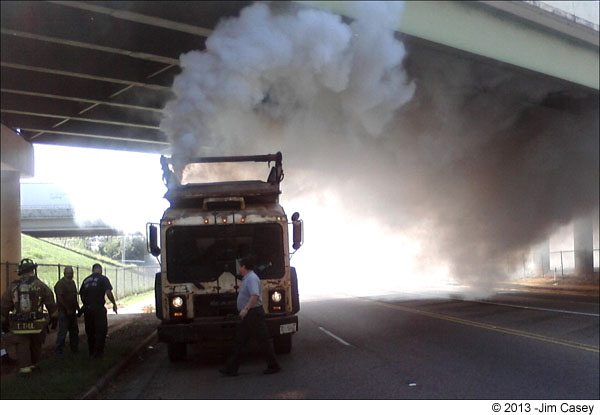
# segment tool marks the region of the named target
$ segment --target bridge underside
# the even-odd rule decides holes
[[[27,219],[22,219],[21,224],[21,233],[38,238],[65,237],[81,237],[104,236],[111,236],[122,235],[123,232],[109,227],[103,224],[90,224],[80,225],[73,219],[59,219],[50,218],[46,219],[39,219],[35,220]]]
[[[237,16],[242,9],[253,3],[248,1],[216,2],[68,2],[2,2],[2,89],[2,124],[12,129],[18,128],[27,142],[169,153],[168,140],[159,128],[163,106],[173,96],[170,90],[174,77],[180,72],[179,55],[194,50],[204,50],[206,40],[221,18]],[[515,18],[514,14],[490,6],[484,2],[407,2],[403,20],[399,26],[398,36],[403,39],[408,50],[412,76],[423,84],[427,82],[420,69],[434,63],[439,68],[456,68],[457,62],[470,61],[488,67],[501,76],[517,78],[518,83],[533,78],[545,78],[547,83],[556,82],[551,92],[555,101],[563,96],[569,99],[597,90],[598,53],[596,32],[595,46],[588,44],[589,30],[581,29],[577,36],[537,22]],[[352,19],[351,2],[314,2],[313,6],[332,10]],[[300,7],[292,3],[275,3],[274,7]],[[468,86],[476,91],[487,86],[475,82]],[[555,49],[547,54],[541,47]],[[565,50],[578,52],[562,56]],[[555,25],[550,16],[545,19]]]

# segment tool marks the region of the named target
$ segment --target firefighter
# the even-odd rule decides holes
[[[2,298],[1,315],[2,331],[9,331],[14,334],[17,351],[17,358],[20,374],[28,374],[37,369],[37,365],[41,357],[42,348],[48,328],[48,322],[54,330],[57,325],[58,315],[57,306],[51,289],[37,278],[37,265],[30,259],[26,258],[21,261],[18,268],[19,279],[12,282]],[[44,313],[44,305],[48,312]]]

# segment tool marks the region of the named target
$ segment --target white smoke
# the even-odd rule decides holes
[[[286,133],[277,126],[309,125],[329,134],[346,135],[353,140],[358,135],[376,137],[393,117],[395,111],[412,97],[414,85],[408,82],[401,66],[405,53],[402,43],[395,40],[392,32],[381,25],[381,19],[398,12],[398,3],[376,3],[369,6],[359,3],[355,6],[368,11],[364,18],[350,25],[343,23],[341,17],[322,11],[309,9],[276,15],[264,4],[258,3],[241,11],[240,17],[222,22],[206,42],[206,52],[194,51],[181,56],[182,74],[174,80],[173,89],[177,97],[165,107],[166,116],[160,126],[174,143],[174,152],[203,154],[218,153],[243,153],[281,146],[281,135]],[[322,137],[305,137],[312,141]]]
[[[58,184],[66,194],[75,211],[75,220],[81,226],[95,224],[100,220],[106,225],[126,233],[145,233],[146,222],[156,222],[169,203],[161,197],[166,193],[161,178],[159,156],[154,154],[83,148],[64,146],[35,144],[34,148],[35,154],[35,177],[31,179],[22,179],[22,182],[50,182]]]
[[[485,285],[510,272],[519,252],[549,236],[555,228],[598,208],[598,132],[597,95],[585,93],[553,102],[551,97],[569,90],[563,84],[422,47],[414,40],[408,52],[392,31],[403,4],[394,2],[356,2],[358,19],[349,24],[327,12],[302,8],[273,10],[261,2],[244,9],[238,17],[221,22],[206,43],[206,51],[193,51],[181,56],[182,73],[174,80],[175,99],[167,104],[161,127],[171,141],[173,154],[236,155],[283,152],[286,178],[283,184],[283,201],[287,210],[300,210],[305,220],[307,242],[294,258],[320,289],[328,282],[332,290],[354,286],[364,290],[402,289],[415,281],[424,286],[437,277],[446,281],[448,274],[463,281]]]

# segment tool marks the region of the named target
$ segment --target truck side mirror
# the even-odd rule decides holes
[[[161,251],[160,247],[158,247],[158,230],[155,224],[148,224],[147,232],[148,250],[152,255],[156,257],[160,255]]]
[[[293,249],[298,250],[302,246],[303,242],[303,221],[299,219],[299,213],[295,212],[292,216],[293,238]]]

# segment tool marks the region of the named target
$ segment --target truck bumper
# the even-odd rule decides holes
[[[223,340],[230,340],[235,338],[236,329],[241,320],[225,320],[213,321],[195,320],[187,323],[163,323],[158,326],[158,340],[162,342],[171,343],[194,343],[206,341]],[[298,330],[298,318],[296,314],[291,316],[266,317],[265,320],[270,336],[274,337],[284,334],[292,333]]]

